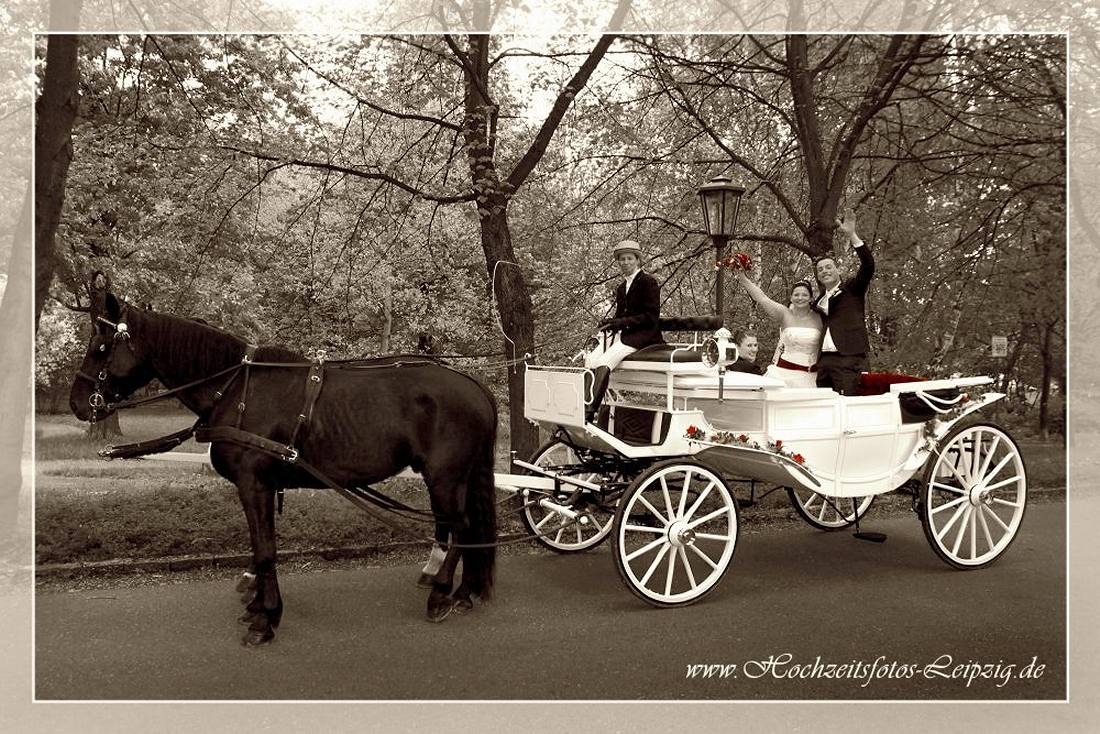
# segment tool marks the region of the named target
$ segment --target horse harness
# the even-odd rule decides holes
[[[243,384],[234,425],[207,426],[201,415],[191,427],[162,437],[141,442],[106,447],[97,453],[105,459],[132,458],[169,451],[192,437],[202,443],[221,441],[261,451],[300,468],[382,523],[407,536],[410,531],[374,510],[379,508],[408,519],[431,522],[437,521],[432,511],[412,507],[370,487],[345,487],[333,481],[313,465],[301,458],[297,444],[308,427],[323,386],[326,367],[337,366],[356,369],[393,369],[408,365],[438,365],[452,369],[434,359],[421,359],[382,365],[364,365],[362,360],[343,360],[327,362],[323,350],[311,362],[255,362],[258,346],[249,344],[239,362],[213,374],[151,396],[112,403],[105,400],[102,389],[109,377],[108,370],[114,354],[114,345],[121,341],[130,346],[130,333],[124,320],[115,323],[98,316],[97,321],[116,329],[105,365],[94,378],[80,371],[79,376],[92,382],[95,388],[89,402],[93,409],[119,410],[162,400],[224,376],[228,379],[212,396],[215,403],[221,400],[238,377],[243,373]],[[296,419],[289,443],[282,443],[241,428],[246,408],[251,372],[254,367],[276,368],[307,367],[304,403]],[[450,547],[471,549],[506,545],[548,535],[560,529],[556,528],[492,543],[463,544],[449,543]],[[284,487],[277,488],[278,513],[283,509]],[[421,542],[435,544],[435,539],[417,537]]]

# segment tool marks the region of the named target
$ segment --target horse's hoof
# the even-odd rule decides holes
[[[436,577],[426,573],[422,573],[415,584],[421,588],[432,588]]]
[[[251,612],[246,611],[245,613],[240,616],[237,620],[239,624],[244,625],[250,625],[254,622],[261,616],[259,613]]]
[[[428,622],[437,623],[444,621],[451,613],[454,609],[454,603],[447,599],[447,602],[433,607],[429,607],[426,618]]]
[[[269,643],[274,637],[273,629],[267,628],[260,630],[254,630],[250,629],[244,636],[241,641],[242,646],[247,647],[255,647]]]
[[[459,598],[454,601],[453,610],[456,614],[460,615],[465,614],[472,610],[474,606],[472,601],[468,596],[463,598]]]

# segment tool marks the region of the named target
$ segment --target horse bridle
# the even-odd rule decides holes
[[[95,377],[89,375],[82,371],[77,371],[77,377],[93,382],[93,391],[89,398],[89,404],[92,409],[93,414],[99,410],[108,409],[109,405],[104,397],[103,388],[109,376],[109,369],[115,353],[115,345],[121,341],[129,344],[130,336],[128,326],[124,320],[120,319],[118,323],[112,322],[98,315],[95,320],[114,329],[113,337],[110,342],[101,346],[101,350],[107,346],[107,355],[104,365]],[[117,393],[113,394],[116,399],[120,397]]]

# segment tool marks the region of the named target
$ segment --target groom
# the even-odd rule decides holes
[[[853,246],[860,261],[859,270],[854,277],[842,282],[842,272],[833,256],[827,255],[816,260],[815,272],[824,292],[814,307],[821,314],[825,328],[817,370],[817,386],[831,388],[844,395],[858,395],[860,373],[868,367],[867,354],[869,347],[865,318],[865,296],[874,272],[874,260],[870,250],[855,232],[854,220],[841,218],[836,220],[837,227],[846,234],[849,244]]]

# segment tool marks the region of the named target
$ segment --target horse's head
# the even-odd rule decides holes
[[[120,402],[153,379],[152,369],[135,339],[126,320],[128,314],[138,317],[137,312],[119,301],[112,293],[106,293],[104,298],[91,310],[93,331],[84,359],[74,381],[70,395],[70,407],[78,420],[95,422],[104,418],[114,411],[113,404]]]

